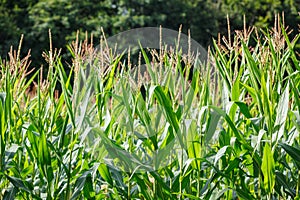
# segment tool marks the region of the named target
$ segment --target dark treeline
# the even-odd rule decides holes
[[[2,0],[0,4],[0,55],[2,59],[7,59],[11,44],[16,50],[21,34],[25,34],[22,49],[24,55],[30,48],[34,67],[38,67],[43,64],[42,51],[49,49],[49,43],[48,30],[52,29],[53,46],[57,48],[65,48],[68,43],[75,38],[76,32],[79,29],[81,38],[84,38],[85,32],[94,35],[94,38],[99,38],[101,34],[101,26],[108,36],[133,28],[162,25],[163,27],[178,30],[181,23],[185,34],[189,28],[193,38],[205,47],[210,43],[212,37],[216,37],[219,32],[223,34],[227,33],[227,28],[226,15],[229,15],[232,30],[242,29],[243,23],[243,15],[245,15],[247,20],[247,25],[254,25],[261,28],[271,27],[274,20],[275,13],[285,13],[285,20],[291,29],[296,29],[299,22],[300,0],[260,0],[256,1],[246,0],[149,0],[104,0],[100,1],[94,0],[10,0]]]

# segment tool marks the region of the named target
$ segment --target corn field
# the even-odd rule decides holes
[[[59,50],[53,49],[51,42],[49,50],[43,54],[49,66],[30,72],[30,53],[24,58],[20,57],[21,42],[18,51],[10,50],[9,59],[0,62],[0,199],[229,199],[300,199],[300,134],[300,63],[297,48],[299,33],[296,29],[292,33],[277,16],[273,29],[263,30],[244,26],[244,29],[213,41],[213,45],[209,49],[206,63],[197,62],[197,56],[183,54],[180,49],[153,51],[140,50],[136,65],[129,60],[130,55],[115,54],[113,50],[105,47],[105,38],[101,40],[103,48],[97,50],[88,39],[82,41],[78,39],[67,47],[73,58],[71,64],[63,61]],[[146,69],[144,74],[139,70],[141,65]],[[43,78],[44,70],[47,70],[47,76]]]

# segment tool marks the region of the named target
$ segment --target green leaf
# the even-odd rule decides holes
[[[158,101],[163,107],[165,111],[166,117],[168,121],[171,125],[173,127],[181,146],[184,147],[183,138],[182,134],[180,133],[179,122],[177,118],[176,113],[174,112],[170,98],[167,97],[167,95],[165,95],[163,88],[160,86],[155,86],[155,87],[151,89],[155,91],[154,92],[158,100]]]
[[[239,141],[240,143],[241,141],[241,144],[245,145],[246,148],[252,151],[253,149],[248,143],[242,134],[238,131],[236,127],[228,115],[221,109],[215,106],[209,106],[209,108],[212,108],[217,113],[224,118],[225,118],[226,121],[232,130],[235,136]]]
[[[295,192],[293,186],[294,185],[287,183],[289,182],[288,177],[281,172],[279,171],[277,171],[275,172],[276,176],[276,183],[280,186],[282,186],[286,191],[287,189],[288,194],[292,196],[293,198],[295,194]]]
[[[98,170],[102,178],[111,185],[113,185],[113,181],[111,175],[107,166],[103,163],[101,163],[98,168]]]
[[[274,127],[279,126],[279,130],[275,132],[272,136],[272,141],[276,141],[276,145],[284,134],[284,128],[288,113],[289,108],[288,103],[289,105],[289,82],[279,100],[277,109],[277,113],[275,122]]]
[[[242,189],[238,188],[236,188],[236,191],[239,197],[243,199],[251,200],[254,199],[250,192],[248,190],[248,192]]]
[[[282,95],[281,95],[278,103],[277,112],[275,124],[276,125],[274,126],[283,124],[286,120],[287,115],[288,111],[289,103],[289,82],[288,82],[286,87]]]
[[[275,183],[275,164],[272,151],[270,146],[267,142],[264,147],[262,162],[261,170],[262,170],[264,182],[264,188],[269,192],[267,193],[272,193]]]
[[[300,170],[300,149],[286,144],[280,144],[281,148],[282,146],[284,150],[292,157],[295,162],[298,169]]]
[[[91,177],[91,175],[90,171],[87,171],[85,172],[77,179],[75,183],[73,195],[71,196],[71,200],[74,200],[78,198],[78,196],[84,191],[82,191],[86,183],[88,177]]]
[[[248,107],[245,103],[241,102],[235,102],[236,105],[240,108],[240,112],[247,118],[249,119],[252,118],[252,117],[249,111]]]
[[[228,148],[230,149],[230,146],[223,146],[222,148],[218,150],[217,154],[215,156],[214,165],[216,166],[220,159],[225,155]]]
[[[31,193],[31,192],[28,187],[24,184],[24,181],[19,178],[6,175],[5,175],[8,180],[17,188],[21,190],[28,192],[26,193]]]
[[[210,113],[210,115],[208,129],[205,135],[205,142],[208,143],[212,138],[216,132],[217,126],[221,116],[220,114],[214,111]]]
[[[238,169],[238,167],[241,161],[239,158],[234,158],[234,160],[230,161],[228,167],[226,169],[225,174],[229,174],[232,170],[237,169]]]
[[[140,48],[144,59],[146,63],[147,71],[149,74],[151,78],[151,81],[154,81],[155,85],[158,82],[157,77],[152,69],[152,67],[149,59],[145,51],[140,42],[139,40],[139,42]]]
[[[231,92],[231,100],[233,101],[237,101],[239,100],[240,92],[240,86],[239,88],[240,83],[239,79],[236,79],[233,85]]]

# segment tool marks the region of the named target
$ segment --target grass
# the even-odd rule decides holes
[[[295,38],[290,38],[287,30],[277,17],[273,28],[266,31],[251,28],[237,31],[235,35],[215,41],[209,53],[207,65],[199,65],[193,60],[187,59],[177,48],[170,52],[165,51],[153,52],[150,57],[143,49],[140,54],[139,63],[143,63],[148,74],[143,74],[129,62],[125,62],[125,55],[115,55],[112,50],[105,47],[105,39],[98,52],[86,39],[83,43],[76,39],[69,48],[74,60],[68,65],[63,62],[59,52],[53,49],[50,41],[50,49],[44,56],[48,62],[47,78],[43,79],[41,69],[32,75],[30,80],[26,79],[26,71],[29,65],[29,56],[21,59],[18,51],[11,50],[9,60],[0,62],[0,199],[299,199],[300,177],[300,151],[299,142],[300,120],[300,82],[298,53],[295,48],[299,38],[299,32]],[[27,93],[34,79],[38,79],[35,92]],[[61,85],[61,94],[57,95],[56,88]],[[193,72],[192,77],[188,79],[189,70]],[[66,73],[66,68],[70,68],[70,73]],[[143,86],[143,93],[139,90]]]

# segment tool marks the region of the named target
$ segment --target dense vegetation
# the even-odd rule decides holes
[[[177,199],[299,199],[300,191],[300,151],[299,142],[300,120],[300,62],[294,49],[299,37],[299,32],[294,31],[295,38],[290,36],[278,19],[273,28],[265,32],[245,27],[240,31],[236,31],[234,37],[230,34],[221,41],[213,41],[207,64],[199,64],[196,57],[181,54],[180,50],[152,52],[152,57],[142,50],[140,59],[146,64],[148,74],[144,76],[132,69],[129,62],[123,62],[123,55],[115,55],[110,49],[102,48],[96,52],[86,39],[83,43],[76,39],[68,48],[73,58],[71,65],[65,66],[58,51],[51,47],[44,55],[48,63],[47,77],[42,78],[41,70],[34,73],[28,81],[25,72],[29,65],[29,57],[20,58],[20,50],[10,52],[9,60],[0,63],[0,199]],[[37,77],[36,89],[28,93],[28,87]],[[59,82],[62,86],[62,94],[56,94],[55,88]],[[146,80],[144,97],[139,89]],[[193,71],[190,81],[187,76],[189,70]],[[86,67],[90,67],[90,74],[86,77]],[[69,74],[64,71],[68,67],[72,69]],[[69,82],[74,75],[74,84]],[[159,67],[163,65],[165,70]]]
[[[161,0],[105,0],[101,1],[79,0],[72,1],[62,0],[1,0],[0,5],[0,36],[1,40],[0,47],[0,56],[5,59],[12,43],[16,49],[21,34],[24,34],[23,48],[20,54],[25,55],[30,48],[33,61],[33,66],[37,68],[42,64],[46,65],[41,55],[43,50],[47,49],[49,41],[47,34],[49,29],[52,29],[53,41],[53,45],[58,48],[63,48],[64,57],[70,57],[65,47],[70,42],[75,39],[77,29],[81,31],[81,39],[84,39],[85,30],[93,34],[96,43],[101,34],[100,27],[102,27],[107,35],[110,36],[132,28],[152,26],[157,27],[161,25],[166,28],[177,30],[182,23],[183,31],[186,35],[189,28],[194,39],[204,46],[211,44],[211,37],[217,38],[218,33],[225,34],[227,29],[226,16],[228,14],[231,20],[232,31],[238,29],[242,29],[243,16],[245,13],[248,25],[254,25],[260,28],[264,28],[273,26],[275,13],[285,12],[286,20],[292,29],[296,29],[300,18],[297,12],[300,10],[300,4],[299,0],[258,0],[254,1],[244,0],[172,0],[165,1]]]

